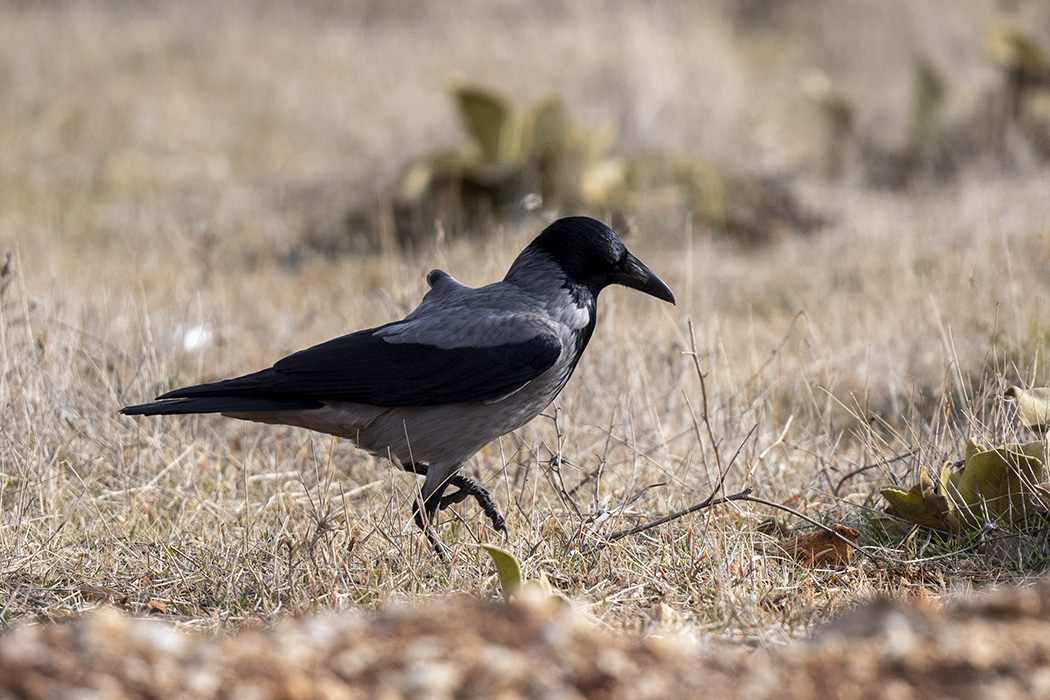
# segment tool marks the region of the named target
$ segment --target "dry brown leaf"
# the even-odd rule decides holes
[[[780,541],[779,546],[788,554],[805,566],[838,568],[850,565],[852,553],[852,547],[841,539],[824,530],[820,530],[810,533],[806,533]],[[860,532],[855,529],[837,523],[830,526],[833,531],[851,543],[859,537]]]
[[[148,614],[159,614],[164,615],[168,614],[166,606],[162,601],[151,599],[146,606],[146,610]]]
[[[123,605],[127,603],[128,599],[127,595],[115,589],[104,586],[85,583],[80,585],[78,589],[80,594],[84,600],[92,602],[110,602],[117,605]]]

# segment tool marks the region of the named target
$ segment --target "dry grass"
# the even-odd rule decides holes
[[[484,451],[467,467],[493,489],[511,528],[510,549],[612,629],[646,629],[654,606],[664,602],[697,629],[761,642],[793,636],[875,592],[940,594],[1007,574],[968,553],[894,568],[862,558],[846,571],[807,571],[770,552],[758,525],[771,513],[753,506],[717,508],[595,552],[588,545],[617,528],[699,502],[739,448],[727,482],[821,518],[865,525],[862,542],[903,561],[952,550],[954,543],[876,535],[874,485],[958,455],[970,434],[998,441],[1016,436],[995,396],[1011,380],[1047,385],[1046,346],[1050,333],[1050,181],[1036,161],[1015,158],[1011,169],[974,163],[956,181],[891,192],[867,189],[851,169],[832,182],[815,174],[822,138],[797,83],[809,65],[832,65],[874,133],[905,121],[911,49],[937,58],[955,86],[953,110],[997,78],[981,59],[979,40],[993,3],[865,4],[847,25],[835,2],[810,13],[786,1],[777,14],[791,31],[747,22],[717,5],[478,5],[460,13],[411,6],[317,1],[293,9],[263,2],[151,4],[130,12],[117,3],[28,4],[0,9],[0,247],[14,252],[0,298],[0,607],[5,622],[67,614],[108,598],[141,612],[151,599],[198,626],[461,591],[495,596],[495,571],[473,543],[496,540],[475,508],[460,505],[441,528],[458,557],[451,568],[437,562],[408,518],[415,480],[326,436],[212,418],[131,420],[115,412],[169,387],[255,370],[307,344],[401,316],[421,298],[428,269],[440,266],[471,285],[497,280],[540,223],[500,229],[486,240],[444,242],[422,256],[327,259],[310,253],[303,240],[334,232],[341,213],[391,179],[404,158],[457,137],[443,87],[453,73],[501,84],[526,102],[553,89],[590,125],[619,124],[622,148],[665,147],[715,159],[741,171],[798,173],[806,198],[834,221],[821,235],[748,251],[686,226],[630,239],[630,247],[669,283],[681,301],[674,309],[619,289],[605,293],[593,346],[554,411]],[[717,444],[707,439],[700,385],[688,351],[694,339],[709,395],[706,409]],[[185,341],[199,327],[211,334],[199,347]],[[843,477],[869,463],[881,465],[844,482]],[[887,53],[886,37],[909,44]],[[825,25],[844,28],[818,40]]]

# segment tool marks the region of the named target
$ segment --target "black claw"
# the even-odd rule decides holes
[[[468,497],[474,497],[485,514],[490,520],[494,529],[502,534],[505,539],[509,539],[509,533],[504,519],[497,507],[489,491],[472,478],[456,473],[450,477],[446,485],[456,487],[456,491],[447,495],[441,495],[443,488],[428,499],[427,509],[430,513],[429,522],[433,522],[433,516],[439,510],[443,510],[452,505],[460,503]],[[437,549],[438,545],[429,529],[422,524],[419,508],[417,503],[414,507],[415,522],[428,534],[428,538]],[[404,465],[404,470],[421,475],[427,475],[427,464],[408,463]],[[436,500],[436,504],[431,509],[430,504]]]
[[[450,480],[450,485],[456,486],[458,490],[454,493],[443,498],[439,507],[443,509],[452,504],[461,502],[468,496],[473,496],[485,514],[491,521],[494,529],[503,533],[505,537],[509,537],[505,522],[488,490],[483,487],[474,479],[457,473]]]

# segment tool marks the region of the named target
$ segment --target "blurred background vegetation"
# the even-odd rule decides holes
[[[787,233],[811,233],[836,217],[833,186],[844,181],[891,189],[950,183],[966,172],[1036,173],[1050,158],[1050,69],[1047,9],[1041,2],[979,0],[875,3],[790,0],[760,2],[468,3],[452,8],[421,3],[364,1],[127,3],[101,1],[8,5],[2,145],[8,218],[26,210],[24,178],[38,183],[32,191],[49,203],[74,200],[70,222],[58,222],[61,239],[157,242],[137,224],[142,210],[168,206],[174,226],[195,244],[298,260],[303,254],[375,251],[386,245],[417,247],[442,235],[476,234],[542,213],[585,212],[639,225],[652,234],[678,234],[685,222],[753,244]],[[244,212],[258,207],[273,215],[262,231]],[[10,221],[5,231],[24,230],[24,221]],[[217,214],[209,199],[225,200]]]

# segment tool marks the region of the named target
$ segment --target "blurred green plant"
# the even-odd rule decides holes
[[[1001,18],[992,23],[985,36],[983,45],[986,57],[1001,70],[1003,81],[1001,89],[991,97],[994,132],[1000,141],[1007,128],[1014,125],[1041,158],[1050,158],[1050,49],[1034,35],[1031,29],[1005,18]]]
[[[838,176],[849,162],[849,156],[852,152],[863,167],[866,178],[872,185],[895,188],[902,187],[919,175],[932,174],[942,178],[951,174],[954,167],[954,136],[946,116],[947,83],[935,65],[923,56],[914,60],[912,76],[913,86],[907,133],[900,138],[881,140],[857,131],[855,110],[851,99],[833,84],[826,74],[818,70],[809,71],[802,79],[803,92],[819,112],[825,133],[824,173],[833,176]]]
[[[832,176],[840,174],[846,165],[850,148],[850,143],[854,137],[855,111],[853,103],[847,95],[833,84],[829,76],[821,70],[811,69],[802,76],[801,85],[804,94],[816,108],[825,134],[824,142],[825,146],[823,169],[826,175]]]
[[[897,189],[919,179],[950,180],[964,164],[982,155],[1013,163],[1018,145],[1023,145],[1039,158],[1050,159],[1050,49],[1028,28],[1002,18],[992,23],[983,39],[984,56],[1001,71],[1002,83],[983,91],[974,109],[953,116],[948,113],[950,86],[941,69],[929,57],[918,55],[913,63],[910,112],[905,133],[873,135],[858,127],[862,120],[855,107],[855,101],[821,70],[810,70],[801,78],[802,92],[816,109],[824,134],[824,171],[829,176],[839,176],[849,164],[859,167],[866,181],[875,186]],[[1007,138],[1012,131],[1023,138]]]
[[[1034,92],[1050,89],[1050,53],[1036,38],[1030,30],[1001,17],[991,25],[984,38],[984,50],[989,59],[1000,68],[1004,75],[1010,116],[1015,119],[1021,118],[1026,99]]]
[[[916,157],[928,159],[937,156],[944,148],[947,129],[945,113],[946,83],[941,73],[932,62],[925,58],[918,58],[913,65],[914,81],[912,105],[910,146]]]
[[[468,140],[459,145],[431,152],[406,164],[395,186],[368,209],[352,212],[347,221],[351,239],[363,236],[372,248],[394,244],[403,249],[419,245],[431,238],[475,231],[515,212],[542,207],[568,212],[623,217],[670,209],[691,215],[696,223],[749,243],[763,242],[786,231],[810,232],[824,223],[800,205],[784,181],[725,174],[713,164],[663,151],[651,151],[629,156],[611,155],[616,138],[615,128],[585,129],[572,119],[559,96],[545,97],[518,116],[506,98],[492,89],[462,84],[451,89]]]

